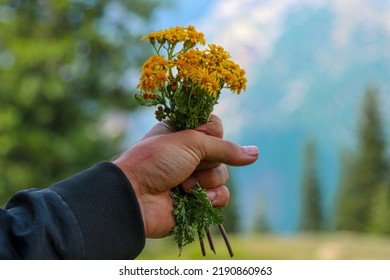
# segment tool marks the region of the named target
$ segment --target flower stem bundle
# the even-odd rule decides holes
[[[195,128],[208,122],[214,107],[218,102],[222,89],[226,88],[237,94],[246,89],[245,70],[241,69],[239,65],[230,60],[230,55],[223,47],[212,44],[201,50],[197,46],[206,44],[203,33],[199,32],[192,26],[186,27],[177,27],[151,33],[141,38],[149,41],[156,53],[145,62],[141,69],[141,75],[137,88],[141,91],[136,94],[136,98],[141,105],[152,106],[157,106],[155,113],[157,120],[166,122],[176,131]],[[212,225],[218,225],[223,235],[231,255],[233,254],[222,224],[224,218],[220,208],[212,206],[203,188],[198,183],[191,193],[186,193],[178,186],[172,190],[174,205],[173,214],[176,220],[176,225],[172,232],[181,253],[182,248],[195,240],[195,236],[198,235],[203,255],[205,256],[204,239],[206,235],[212,251],[215,251],[209,228]]]

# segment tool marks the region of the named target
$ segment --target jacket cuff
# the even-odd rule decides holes
[[[70,207],[77,219],[84,238],[85,250],[85,259],[133,259],[138,256],[145,246],[145,235],[143,222],[141,213],[137,198],[129,181],[121,169],[113,163],[107,162],[103,162],[97,164],[89,169],[71,177],[50,187],[50,189],[59,194]]]

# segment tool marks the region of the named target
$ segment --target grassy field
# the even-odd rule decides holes
[[[390,237],[382,237],[349,233],[338,233],[336,234],[304,234],[287,236],[275,235],[235,235],[229,234],[229,238],[231,242],[235,254],[234,259],[241,260],[252,260],[256,259],[277,260],[313,260],[334,259],[357,260],[376,260],[383,259],[390,260]],[[180,258],[178,255],[178,250],[172,238],[160,239],[156,240],[148,239],[145,249],[137,259],[150,260],[165,260],[180,259],[184,260],[195,259],[231,259],[221,236],[215,235],[214,239],[217,253],[216,255],[207,247],[207,256],[202,258],[199,244],[196,242],[185,247]]]

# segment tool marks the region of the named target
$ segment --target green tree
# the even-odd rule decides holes
[[[336,229],[341,230],[351,230],[357,227],[355,224],[358,218],[352,218],[351,215],[355,215],[355,201],[362,200],[361,195],[355,191],[355,187],[357,183],[357,178],[353,176],[355,169],[356,161],[355,156],[353,152],[349,150],[342,151],[341,160],[341,175],[338,190],[335,215],[335,225]]]
[[[315,141],[311,140],[305,144],[304,153],[304,163],[302,183],[302,200],[301,223],[301,231],[318,231],[323,229],[323,219],[324,221],[322,206],[322,201],[320,181],[318,177],[317,165],[316,146]]]
[[[265,199],[261,199],[261,205],[258,205],[258,206],[255,213],[254,221],[254,225],[253,229],[255,233],[259,233],[261,234],[268,233],[272,232],[272,229],[269,223],[267,216],[267,212],[266,201]]]
[[[370,214],[369,226],[368,228],[369,232],[380,234],[385,234],[389,235],[390,233],[390,186],[389,182],[385,182],[378,186],[378,190],[374,195],[372,200],[372,204]]]
[[[340,186],[340,191],[338,201],[336,228],[343,230],[350,230],[363,232],[368,230],[372,211],[373,199],[377,194],[382,184],[389,182],[389,165],[386,153],[387,149],[382,120],[379,108],[378,91],[374,88],[369,88],[366,92],[363,100],[358,124],[357,139],[357,151],[345,158]]]
[[[146,29],[156,7],[163,1],[151,0],[112,1],[94,0],[60,0],[52,1],[12,0],[8,1],[0,0],[0,181],[0,205],[18,189],[30,187],[42,187],[83,169],[97,161],[108,159],[119,152],[123,138],[123,122],[127,112],[135,106],[134,98],[130,94],[131,79],[128,74],[137,70],[148,54],[139,38],[146,33]]]

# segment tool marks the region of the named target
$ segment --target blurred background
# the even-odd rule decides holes
[[[390,109],[390,0],[283,0],[278,1],[260,0],[110,0],[0,0],[0,203],[3,207],[11,195],[21,189],[46,186],[82,170],[99,161],[110,160],[135,142],[155,123],[153,109],[138,108],[134,99],[141,64],[152,52],[148,43],[139,39],[147,33],[179,25],[193,25],[205,34],[207,42],[222,45],[247,72],[247,91],[238,96],[225,92],[214,112],[223,119],[226,139],[245,145],[258,145],[262,154],[252,166],[231,168],[229,185],[232,196],[226,211],[226,226],[237,259],[390,259],[390,156],[389,151]],[[168,238],[163,240],[148,240],[140,259],[176,259],[178,252],[172,240]],[[229,258],[221,237],[215,232],[217,255],[208,254],[207,258]],[[197,242],[184,249],[182,259],[202,258]]]

